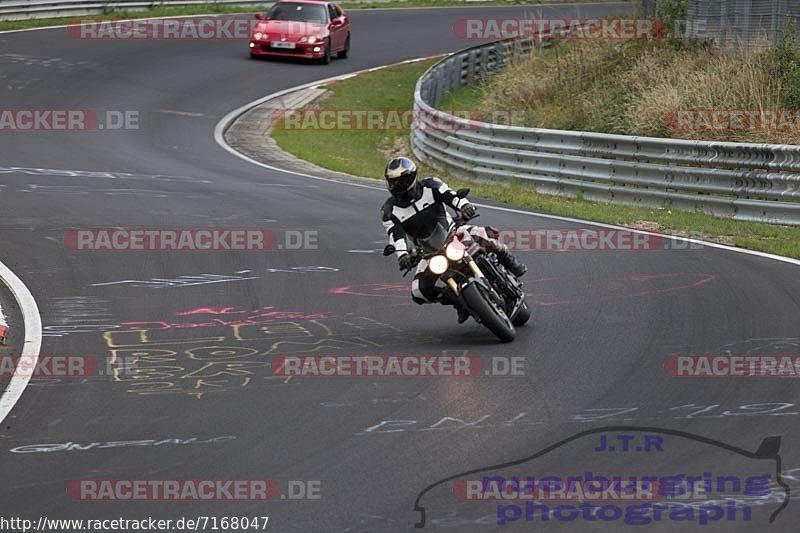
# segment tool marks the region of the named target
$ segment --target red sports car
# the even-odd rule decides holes
[[[299,57],[319,60],[327,65],[334,53],[340,58],[347,58],[350,47],[350,21],[344,11],[335,3],[316,0],[286,0],[275,3],[266,15],[256,14],[257,22],[253,29],[249,45],[251,57],[270,56]]]

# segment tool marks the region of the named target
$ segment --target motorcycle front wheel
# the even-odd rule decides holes
[[[503,310],[497,305],[492,302],[491,297],[485,290],[476,283],[470,283],[462,289],[462,296],[469,307],[479,319],[481,323],[489,329],[497,338],[503,342],[510,342],[514,340],[516,332],[513,325]]]

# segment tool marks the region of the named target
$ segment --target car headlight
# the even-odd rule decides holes
[[[449,265],[448,261],[446,257],[441,255],[437,255],[430,259],[429,265],[429,269],[435,274],[442,274],[447,271]]]
[[[264,36],[261,32],[255,32],[253,36],[254,40],[259,41],[257,40],[261,40]]]
[[[459,261],[463,258],[465,254],[465,250],[463,245],[458,241],[454,241],[447,245],[445,252],[447,258],[453,261]]]
[[[313,44],[318,41],[318,38],[314,36],[310,36],[308,39],[309,44]]]

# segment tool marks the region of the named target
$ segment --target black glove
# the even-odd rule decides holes
[[[410,269],[412,265],[411,264],[411,259],[410,255],[406,253],[399,257],[399,266],[401,271],[404,271]]]
[[[476,206],[470,203],[466,203],[460,210],[462,214],[465,219],[470,219],[475,217],[477,210]]]

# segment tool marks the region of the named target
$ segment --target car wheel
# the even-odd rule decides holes
[[[323,58],[321,59],[321,63],[326,65],[330,63],[332,54],[331,47],[331,40],[327,38],[325,45],[325,49]]]
[[[344,49],[342,51],[338,52],[337,57],[341,59],[345,59],[348,57],[350,48],[350,37],[349,33],[346,39],[346,40]]]

